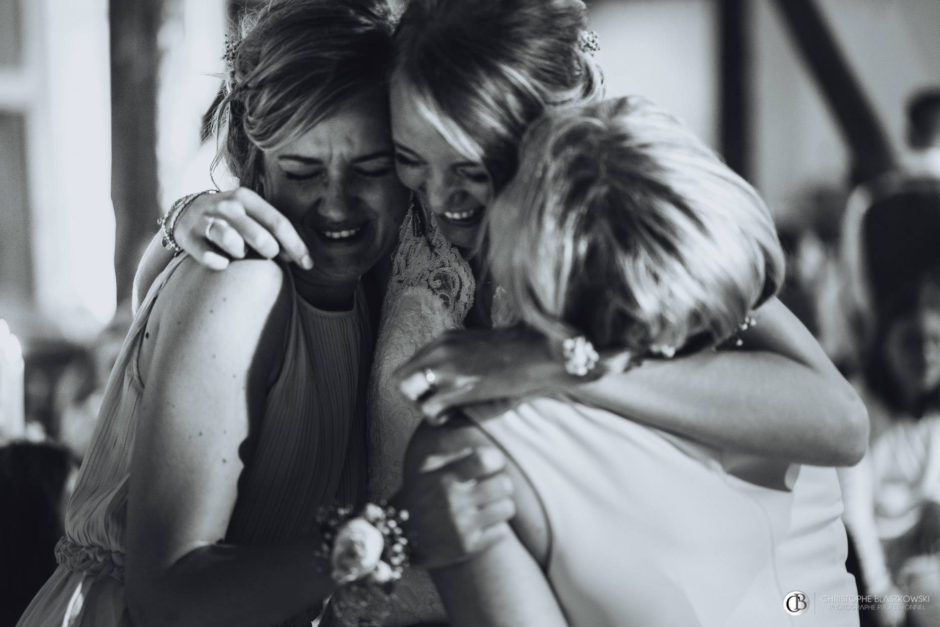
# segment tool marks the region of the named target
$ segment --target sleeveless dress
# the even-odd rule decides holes
[[[641,426],[605,411],[606,430],[627,432],[617,439],[625,448],[610,450],[612,464],[627,464],[627,477],[637,476],[639,466],[633,467],[624,452],[654,442],[650,450],[670,453],[647,455],[648,476],[694,477],[696,482],[734,483],[735,488],[723,487],[725,497],[742,509],[761,532],[744,529],[742,534],[766,549],[764,562],[752,562],[736,548],[728,553],[743,569],[740,573],[726,564],[722,572],[725,596],[746,597],[751,584],[760,595],[760,610],[785,625],[784,595],[794,590],[808,594],[810,605],[798,624],[840,627],[857,626],[857,615],[836,606],[841,596],[849,595],[854,603],[857,587],[844,568],[847,544],[842,515],[841,493],[834,468],[795,467],[789,472],[766,468],[764,460],[726,453],[719,454],[683,439]],[[419,410],[399,393],[391,375],[417,351],[445,331],[462,328],[474,301],[475,283],[470,266],[428,219],[423,231],[415,227],[415,214],[409,214],[402,225],[391,279],[384,301],[370,386],[369,403],[369,488],[372,499],[389,497],[400,486],[402,461],[410,436],[423,418]],[[587,548],[582,565],[590,582],[605,578],[613,561],[604,558],[610,542],[623,535],[624,523],[604,533],[594,531],[601,517],[629,505],[631,525],[648,532],[663,511],[659,491],[641,493],[648,502],[617,501],[615,509],[604,509],[621,488],[618,481],[603,473],[595,480],[580,476],[583,465],[567,465],[567,452],[554,460],[577,470],[564,480],[569,489],[560,489],[557,494],[591,502],[589,509],[594,515],[567,520],[566,534],[590,536],[601,544]],[[426,573],[412,568],[395,593],[411,622],[443,615],[440,601]],[[684,555],[658,541],[654,545],[665,552],[659,564],[669,564],[715,581],[715,573],[705,573],[692,561],[709,547],[686,542],[691,551]],[[716,520],[705,531],[736,523],[713,502],[704,501],[693,491],[688,502],[668,499],[677,506],[664,512],[689,512],[691,502],[701,505],[695,513]],[[503,293],[497,288],[491,314],[495,326],[506,326],[516,319]],[[584,598],[585,625],[624,624],[635,617],[627,607],[609,623],[593,623],[593,599]],[[584,462],[596,463],[592,442],[578,437],[560,450],[573,452],[579,444]],[[552,581],[560,598],[580,607],[565,586],[576,589],[578,577]],[[617,596],[643,587],[643,576],[617,579]],[[761,476],[777,473],[789,480],[792,490],[764,487]],[[556,410],[568,420],[588,408],[567,402]],[[654,614],[670,607],[668,598],[653,600]],[[741,603],[736,610],[743,616],[758,609]],[[533,432],[542,420],[533,416]],[[770,546],[775,551],[773,563],[769,562]],[[755,575],[753,579],[742,578],[741,572]]]
[[[545,574],[571,626],[590,627],[641,625],[645,627],[739,627],[768,626],[857,627],[857,611],[836,608],[836,598],[856,598],[855,580],[844,570],[846,540],[841,521],[841,502],[835,470],[770,464],[749,456],[725,453],[563,397],[534,399],[515,404],[497,403],[465,409],[472,421],[513,459],[534,489],[542,505],[551,539]],[[802,592],[806,613],[793,617],[785,611],[784,600],[790,592]]]
[[[317,529],[316,516],[319,506],[361,501],[365,478],[365,391],[372,346],[369,318],[363,293],[357,293],[355,308],[346,312],[326,312],[315,308],[293,293],[283,364],[269,392],[261,425],[239,449],[245,466],[239,481],[238,497],[225,539],[226,544],[268,545],[308,539]],[[55,550],[59,566],[20,619],[20,627],[60,626],[123,627],[133,625],[125,601],[123,574],[129,470],[137,423],[139,399],[146,384],[138,369],[138,357],[144,331],[155,302],[177,268],[191,262],[181,257],[174,259],[153,285],[128,333],[110,377],[90,450],[84,461],[66,513],[66,533]],[[285,624],[309,626],[320,611],[319,606]],[[293,289],[291,273],[285,270]]]

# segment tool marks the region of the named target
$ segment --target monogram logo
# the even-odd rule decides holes
[[[792,591],[785,596],[784,601],[784,607],[787,613],[793,616],[797,616],[802,614],[808,609],[808,603],[806,594],[799,591]]]

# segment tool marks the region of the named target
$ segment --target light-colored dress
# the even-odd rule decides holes
[[[335,503],[355,503],[362,498],[365,476],[365,391],[372,346],[369,318],[363,293],[357,293],[355,308],[346,312],[325,312],[308,305],[292,288],[292,306],[282,367],[268,394],[263,421],[239,450],[245,466],[239,481],[239,494],[225,539],[228,544],[267,545],[308,539],[317,529],[316,515],[320,506]],[[177,268],[194,262],[177,257],[154,283],[126,338],[108,384],[94,438],[67,509],[66,534],[56,549],[58,568],[27,609],[18,625],[22,627],[58,626],[121,627],[132,625],[125,601],[123,574],[129,472],[141,394],[146,384],[138,369],[139,350],[154,303]],[[310,613],[289,623],[308,626],[320,609],[312,607]]]
[[[545,573],[570,625],[577,627],[611,627],[623,625],[703,627],[856,627],[855,581],[845,570],[846,536],[840,518],[842,506],[835,470],[774,464],[749,456],[725,453],[560,396],[468,408],[467,414],[520,468],[542,503],[551,540]],[[802,600],[791,604],[793,611],[807,604],[802,615],[792,616],[785,611],[785,599],[790,592],[802,593]],[[840,599],[852,607],[836,607]]]
[[[758,608],[778,623],[760,621],[740,624],[787,624],[783,596],[792,591],[807,593],[811,607],[793,625],[851,627],[857,624],[857,615],[834,606],[844,594],[855,604],[855,580],[845,572],[846,537],[841,519],[841,494],[835,471],[830,468],[794,468],[787,476],[795,489],[768,491],[759,478],[779,470],[766,468],[762,460],[724,453],[722,462],[746,481],[728,473],[707,449],[605,412],[606,429],[636,435],[635,442],[625,435],[617,439],[625,448],[610,448],[611,463],[626,464],[626,477],[642,476],[625,452],[649,443],[653,450],[670,454],[650,454],[643,460],[650,477],[695,477],[694,482],[720,484],[719,477],[739,487],[738,493],[726,486],[723,495],[757,527],[743,526],[740,536],[767,549],[762,561],[741,554],[741,548],[730,549],[725,564],[742,566],[707,573],[697,558],[718,555],[705,546],[683,540],[688,553],[664,546],[662,536],[654,544],[666,552],[650,563],[685,570],[685,582],[691,585],[696,574],[702,573],[732,601],[722,610],[704,611],[707,619],[718,614],[753,617]],[[475,282],[470,266],[429,220],[420,234],[411,213],[402,224],[391,280],[385,298],[370,386],[369,409],[369,488],[373,498],[392,495],[401,482],[401,464],[410,436],[423,419],[419,411],[399,393],[391,375],[421,348],[447,330],[461,329],[474,302]],[[621,485],[611,472],[595,481],[580,476],[581,466],[568,465],[567,452],[555,460],[577,471],[566,479],[571,491],[560,489],[557,494],[590,501],[592,515],[568,521],[570,535],[590,537],[601,545],[591,547],[582,566],[594,574],[590,581],[609,578],[603,585],[616,587],[614,594],[637,600],[631,592],[645,589],[643,580],[608,570],[613,561],[603,559],[608,546],[621,536],[627,524],[648,532],[665,514],[694,511],[715,522],[700,530],[691,525],[689,539],[725,528],[739,529],[742,525],[716,503],[691,492],[689,502],[668,498],[676,507],[663,509],[660,491],[638,491],[647,501],[618,500]],[[410,576],[396,591],[400,606],[411,610],[401,616],[430,618],[441,614],[440,602],[426,575],[412,569]],[[495,327],[512,323],[514,316],[503,294],[497,288],[491,313]],[[626,608],[609,623],[593,623],[593,600],[585,598],[585,625],[624,624],[637,616]],[[630,523],[599,523],[600,518],[625,507],[630,511]],[[669,608],[672,599],[646,599],[650,610]],[[586,462],[596,463],[590,445],[580,451]],[[561,408],[557,414],[570,421],[572,409]],[[556,589],[563,597],[571,593],[556,581]],[[534,418],[530,426],[535,430],[541,418]],[[617,508],[606,509],[613,498]],[[755,491],[763,500],[745,493]],[[570,545],[577,554],[577,539]],[[772,563],[769,546],[776,552]]]

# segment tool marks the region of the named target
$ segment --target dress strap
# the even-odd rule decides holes
[[[175,271],[182,264],[183,260],[189,258],[185,253],[174,257],[153,282],[139,308],[126,338],[124,342],[133,342],[136,346],[127,365],[129,374],[134,382],[139,388],[143,389],[144,383],[141,375],[138,361],[140,345],[152,310],[160,294]]]

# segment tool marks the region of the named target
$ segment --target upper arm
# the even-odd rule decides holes
[[[496,626],[538,625],[546,627],[567,625],[564,615],[542,570],[514,533],[507,533],[500,541],[466,562],[432,571],[431,576],[441,596],[452,623],[457,627],[483,625]]]
[[[807,367],[851,389],[850,385],[842,376],[814,337],[796,316],[778,298],[773,298],[758,309],[756,313],[756,324],[742,334],[742,347],[746,350],[762,350],[778,354]]]
[[[156,576],[194,548],[223,539],[236,498],[238,478],[242,468],[237,449],[248,435],[250,423],[260,420],[264,407],[268,373],[275,367],[282,349],[286,287],[280,268],[267,260],[235,263],[228,273],[214,273],[198,266],[173,275],[148,322],[144,342],[153,343],[142,348],[141,371],[145,386],[141,396],[130,472],[127,557],[129,586],[138,575],[145,579]],[[238,298],[245,293],[253,294],[251,299]]]
[[[854,436],[864,449],[868,440],[869,428],[868,413],[854,386],[845,378],[828,356],[815,338],[796,316],[779,300],[779,299],[774,298],[763,305],[757,312],[757,324],[744,332],[743,343],[744,349],[765,351],[775,353],[809,369],[826,380],[832,392],[840,398],[845,409],[846,423],[853,433],[846,432],[846,437]]]

